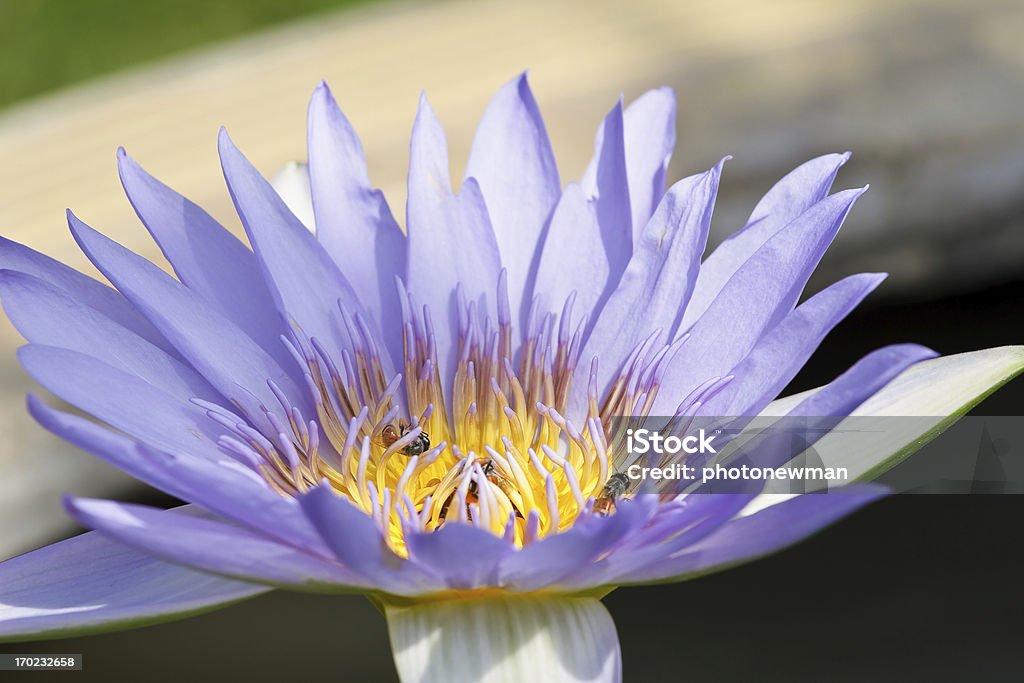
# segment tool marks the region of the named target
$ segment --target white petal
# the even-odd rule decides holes
[[[824,437],[815,447],[827,467],[839,463],[848,468],[850,479],[871,480],[893,467],[940,433],[992,392],[1024,369],[1024,346],[998,348],[937,358],[916,364],[851,413],[851,417],[880,416],[909,416],[926,419],[892,421],[891,426],[882,432],[859,432],[842,434],[843,422],[838,425],[835,432]]]
[[[1024,369],[1024,346],[1007,346],[930,359],[914,365],[895,379],[880,392],[868,400],[851,414],[857,416],[960,416]]]
[[[914,420],[891,421],[884,431],[871,432],[846,428],[845,420],[815,444],[814,451],[822,459],[824,467],[846,467],[850,481],[867,481],[875,478],[899,463],[939,434],[995,390],[1024,370],[1024,346],[1009,346],[930,359],[914,365],[851,413],[851,418],[881,416],[907,416],[919,418]],[[749,514],[792,497],[787,494],[763,494],[750,503],[741,514]],[[795,396],[774,401],[761,415],[781,415],[796,405]],[[799,394],[800,400],[817,390]]]
[[[386,605],[385,609],[396,667],[403,683],[442,681],[447,683],[543,681],[549,683],[564,681],[621,681],[621,658],[616,630],[610,615],[603,605],[595,598],[551,596],[441,601],[399,606]]]
[[[299,162],[290,162],[271,179],[271,185],[294,215],[302,222],[305,227],[315,234],[315,224],[308,164]]]

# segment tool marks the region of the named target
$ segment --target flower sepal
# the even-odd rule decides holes
[[[386,617],[395,664],[402,683],[450,682],[563,681],[616,682],[621,680],[621,657],[617,633],[609,612],[597,598],[588,596],[531,594],[517,595],[488,593],[483,595],[447,600],[390,602],[377,599]]]

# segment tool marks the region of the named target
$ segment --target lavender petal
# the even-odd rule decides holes
[[[149,174],[121,148],[118,152],[118,165],[121,181],[127,196],[140,219],[156,241],[182,283],[202,297],[205,302],[237,325],[284,368],[292,366],[279,337],[284,330],[281,317],[274,313],[271,295],[262,277],[254,254],[238,239],[201,208]]]
[[[373,585],[356,577],[339,564],[323,557],[318,557],[254,532],[205,516],[189,506],[168,511],[141,505],[125,504],[113,501],[70,497],[65,499],[65,507],[70,515],[85,527],[93,529],[120,543],[167,561],[229,578],[303,590],[327,591],[366,588]]]
[[[476,132],[464,176],[475,178],[479,184],[492,222],[503,265],[508,271],[512,320],[520,321],[528,302],[524,301],[540,245],[542,233],[561,194],[561,186],[554,156],[539,108],[529,86],[527,75],[523,73],[502,87],[489,103]]]
[[[226,606],[268,591],[267,587],[212,576],[173,565],[109,540],[93,531],[8,560],[0,564],[0,640],[29,640],[71,636],[133,627],[181,618]]]
[[[318,240],[337,265],[381,330],[393,321],[402,319],[394,277],[405,275],[407,245],[405,236],[399,227],[382,193],[371,186],[361,142],[336,102],[326,84],[322,83],[315,91],[310,102],[308,116],[308,150],[310,181]],[[385,339],[396,368],[401,368],[402,352],[400,335],[391,335]]]
[[[796,168],[775,184],[756,206],[745,226],[728,238],[711,253],[703,263],[689,304],[683,318],[682,327],[687,329],[699,318],[734,274],[768,239],[826,196],[841,166],[848,160],[850,154],[827,154],[809,161]]]

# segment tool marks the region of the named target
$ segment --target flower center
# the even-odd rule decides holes
[[[623,488],[621,477],[609,482],[616,471],[614,454],[623,452],[625,436],[614,431],[612,417],[646,415],[656,397],[658,369],[668,355],[650,339],[638,347],[622,368],[600,404],[598,398],[597,359],[591,359],[585,406],[579,425],[566,418],[586,322],[572,324],[573,295],[559,314],[533,314],[520,344],[516,344],[507,305],[499,306],[496,326],[457,293],[459,340],[449,381],[444,376],[428,310],[418,314],[410,299],[403,321],[404,369],[389,380],[369,327],[359,320],[344,320],[362,342],[340,360],[332,359],[319,342],[295,330],[288,348],[305,369],[317,416],[309,421],[275,389],[288,423],[266,411],[276,434],[266,437],[247,427],[222,443],[236,454],[243,452],[273,487],[286,496],[301,493],[324,480],[372,517],[395,552],[405,555],[405,533],[436,530],[453,519],[484,528],[519,547],[569,527],[583,514],[610,514]],[[505,299],[504,273],[499,285],[499,302]]]

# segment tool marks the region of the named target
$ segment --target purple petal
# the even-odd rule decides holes
[[[626,163],[632,214],[632,225],[635,243],[641,238],[641,232],[662,198],[665,191],[667,169],[675,144],[676,106],[675,94],[671,88],[664,87],[648,91],[632,102],[625,110],[624,119]]]
[[[314,489],[299,499],[301,506],[328,546],[340,562],[357,575],[378,586],[380,590],[396,595],[410,596],[439,591],[446,587],[443,580],[427,572],[418,563],[398,557],[386,544],[381,532],[370,517],[348,500],[333,492],[329,485],[324,484]]]
[[[668,337],[672,338],[695,280],[709,229],[722,166],[721,162],[707,172],[681,180],[672,187],[641,234],[632,258],[618,286],[610,298],[584,347],[582,357],[586,363],[595,355],[599,360],[599,391],[603,394],[612,378],[635,347],[658,328]],[[586,382],[576,382],[569,414],[574,415],[586,406]]]
[[[0,237],[0,268],[22,272],[40,279],[55,287],[67,296],[82,305],[96,310],[175,357],[180,357],[175,349],[156,329],[123,295],[110,287],[28,247]]]
[[[66,636],[145,625],[189,616],[228,605],[268,591],[267,587],[229,580],[178,567],[106,539],[93,531],[0,563],[0,640],[26,640]]]
[[[354,341],[340,320],[339,307],[350,315],[362,317],[371,327],[375,327],[373,318],[368,316],[350,284],[318,241],[291,212],[277,193],[235,146],[223,128],[219,140],[222,168],[235,206],[276,301],[279,314],[312,338],[317,338],[335,359],[341,358],[343,352],[355,348]],[[389,376],[391,371],[389,359],[385,358],[386,371]]]
[[[348,587],[365,588],[371,585],[357,579],[337,563],[301,551],[245,529],[201,516],[200,511],[187,507],[169,511],[146,506],[125,504],[113,501],[69,497],[65,499],[65,508],[81,525],[94,529],[120,543],[168,561],[231,578],[305,590],[335,590]]]
[[[576,309],[585,315],[592,315],[599,309],[610,283],[613,279],[612,266],[607,248],[600,238],[600,229],[594,202],[587,198],[579,185],[574,183],[566,187],[556,207],[545,235],[539,256],[536,278],[528,295],[529,299],[537,295],[543,312],[557,312],[572,293],[576,294]]]
[[[182,283],[203,298],[205,302],[233,322],[255,341],[284,368],[292,366],[287,350],[279,339],[284,330],[282,320],[273,310],[273,300],[260,272],[255,256],[246,246],[201,208],[147,173],[121,148],[118,152],[118,166],[122,185],[136,213],[156,241]]]
[[[822,200],[768,240],[732,277],[708,309],[689,331],[690,337],[669,363],[663,381],[663,388],[652,410],[652,414],[674,414],[680,400],[709,377],[724,376],[751,350],[762,334],[776,324],[791,311],[809,277],[839,229],[852,204],[865,190],[847,190]]]
[[[913,364],[936,357],[937,353],[925,347],[913,344],[900,344],[877,349],[859,360],[843,374],[802,401],[786,415],[793,416],[847,416],[896,377]]]
[[[394,218],[382,193],[371,186],[361,142],[334,99],[326,83],[321,83],[314,92],[308,110],[308,158],[317,238],[338,266],[357,296],[371,313],[382,331],[393,321],[401,321],[401,312],[395,281],[396,276],[405,276],[406,239]],[[384,339],[394,347],[390,351],[395,367],[401,367],[402,359],[401,335],[391,334]]]
[[[18,357],[27,372],[46,389],[65,401],[135,438],[165,450],[190,453],[215,461],[227,459],[216,444],[223,432],[223,428],[207,416],[204,410],[195,405],[173,397],[141,378],[118,369],[97,359],[74,351],[32,344],[18,349]]]
[[[774,234],[826,196],[840,168],[851,156],[847,153],[825,155],[804,163],[784,177],[765,195],[755,208],[744,228],[730,236],[709,255],[702,265],[693,294],[683,318],[683,329],[687,328],[701,316],[736,271]]]
[[[625,220],[627,228],[632,229],[632,215],[629,199],[629,185],[625,141],[625,126],[623,106],[621,99],[605,117],[599,127],[595,139],[595,149],[594,154],[580,182],[582,188],[587,196],[599,200],[606,218],[614,217]]]
[[[103,314],[66,295],[58,288],[33,276],[16,271],[0,270],[0,299],[9,318],[22,335],[33,344],[60,347],[94,357],[118,369],[136,376],[182,402],[196,397],[211,401],[219,401],[219,394],[192,368]]]
[[[782,417],[773,423],[771,429],[765,431],[764,437],[750,443],[745,455],[754,460],[757,467],[780,467],[802,452],[810,448],[839,424],[848,414],[881,389],[912,364],[937,356],[932,350],[916,345],[909,344],[887,347],[868,354],[842,375],[829,384],[815,391]],[[749,411],[750,415],[761,409],[756,405]],[[737,412],[742,416],[748,412]]]
[[[466,178],[475,178],[479,184],[492,221],[502,263],[508,272],[512,320],[519,321],[533,263],[537,257],[543,230],[562,191],[556,164],[540,111],[528,84],[527,75],[523,73],[501,88],[489,103],[475,135],[466,169]]]
[[[615,546],[645,523],[655,511],[653,501],[644,497],[620,506],[616,514],[606,517],[596,515],[576,522],[571,528],[527,545],[517,552],[509,556],[501,563],[500,574],[501,585],[509,590],[520,592],[528,592],[541,589],[567,580]]]
[[[43,427],[138,479],[177,498],[193,503],[217,515],[250,527],[307,551],[329,556],[329,552],[294,499],[282,496],[269,488],[259,476],[234,464],[212,463],[189,453],[179,456],[169,454],[138,444],[123,436],[83,418],[54,410],[30,394],[28,404],[31,414]]]
[[[475,179],[466,179],[458,196],[452,193],[450,186],[447,146],[444,133],[424,94],[421,99],[412,134],[408,182],[407,224],[409,237],[408,284],[418,303],[427,305],[432,315],[443,386],[451,387],[458,347],[457,329],[456,286],[462,286],[467,302],[475,303],[479,312],[487,314],[492,321],[497,319],[496,294],[501,266],[501,258],[481,191]]]
[[[604,119],[596,138],[594,159],[579,185],[569,184],[556,207],[544,239],[531,296],[540,295],[544,310],[557,313],[572,292],[576,292],[576,309],[593,322],[614,290],[632,255],[633,233],[625,155],[623,111],[620,101]]]
[[[277,406],[276,399],[266,383],[271,379],[300,406],[305,406],[305,391],[300,392],[285,371],[235,324],[207,305],[195,294],[149,262],[87,226],[69,212],[69,223],[76,240],[89,258],[118,289],[145,315],[194,367],[225,397],[240,407],[255,424],[267,426],[261,406]]]
[[[689,496],[683,501],[659,505],[656,513],[644,527],[637,530],[611,552],[594,563],[584,566],[559,583],[559,587],[583,589],[601,585],[613,585],[624,576],[666,558],[686,547],[694,544],[714,533],[733,518],[753,499],[753,495],[727,494],[702,494]],[[636,502],[623,500],[620,510]]]
[[[616,584],[623,584],[681,580],[690,575],[709,572],[749,561],[780,550],[802,540],[841,518],[884,495],[888,489],[875,484],[860,484],[837,489],[825,494],[801,495],[764,509],[752,515],[738,518],[723,526],[715,533],[673,557],[668,557],[613,579]]]
[[[704,405],[701,411],[704,415],[727,416],[755,415],[780,393],[802,367],[827,334],[885,279],[885,274],[860,274],[847,277],[813,296],[794,310],[757,342],[751,353],[730,372],[736,378]]]
[[[803,163],[781,179],[768,191],[754,209],[743,231],[734,237],[739,238],[739,234],[748,233],[759,235],[761,244],[772,234],[780,229],[827,196],[839,170],[850,158],[850,152],[839,154],[827,154]],[[765,224],[774,224],[774,230],[769,229]],[[731,249],[740,245],[730,245]]]
[[[497,585],[499,563],[514,550],[508,543],[487,531],[463,523],[450,523],[436,531],[425,533],[412,533],[406,536],[406,542],[411,558],[445,580],[446,586],[456,589],[470,589]]]

